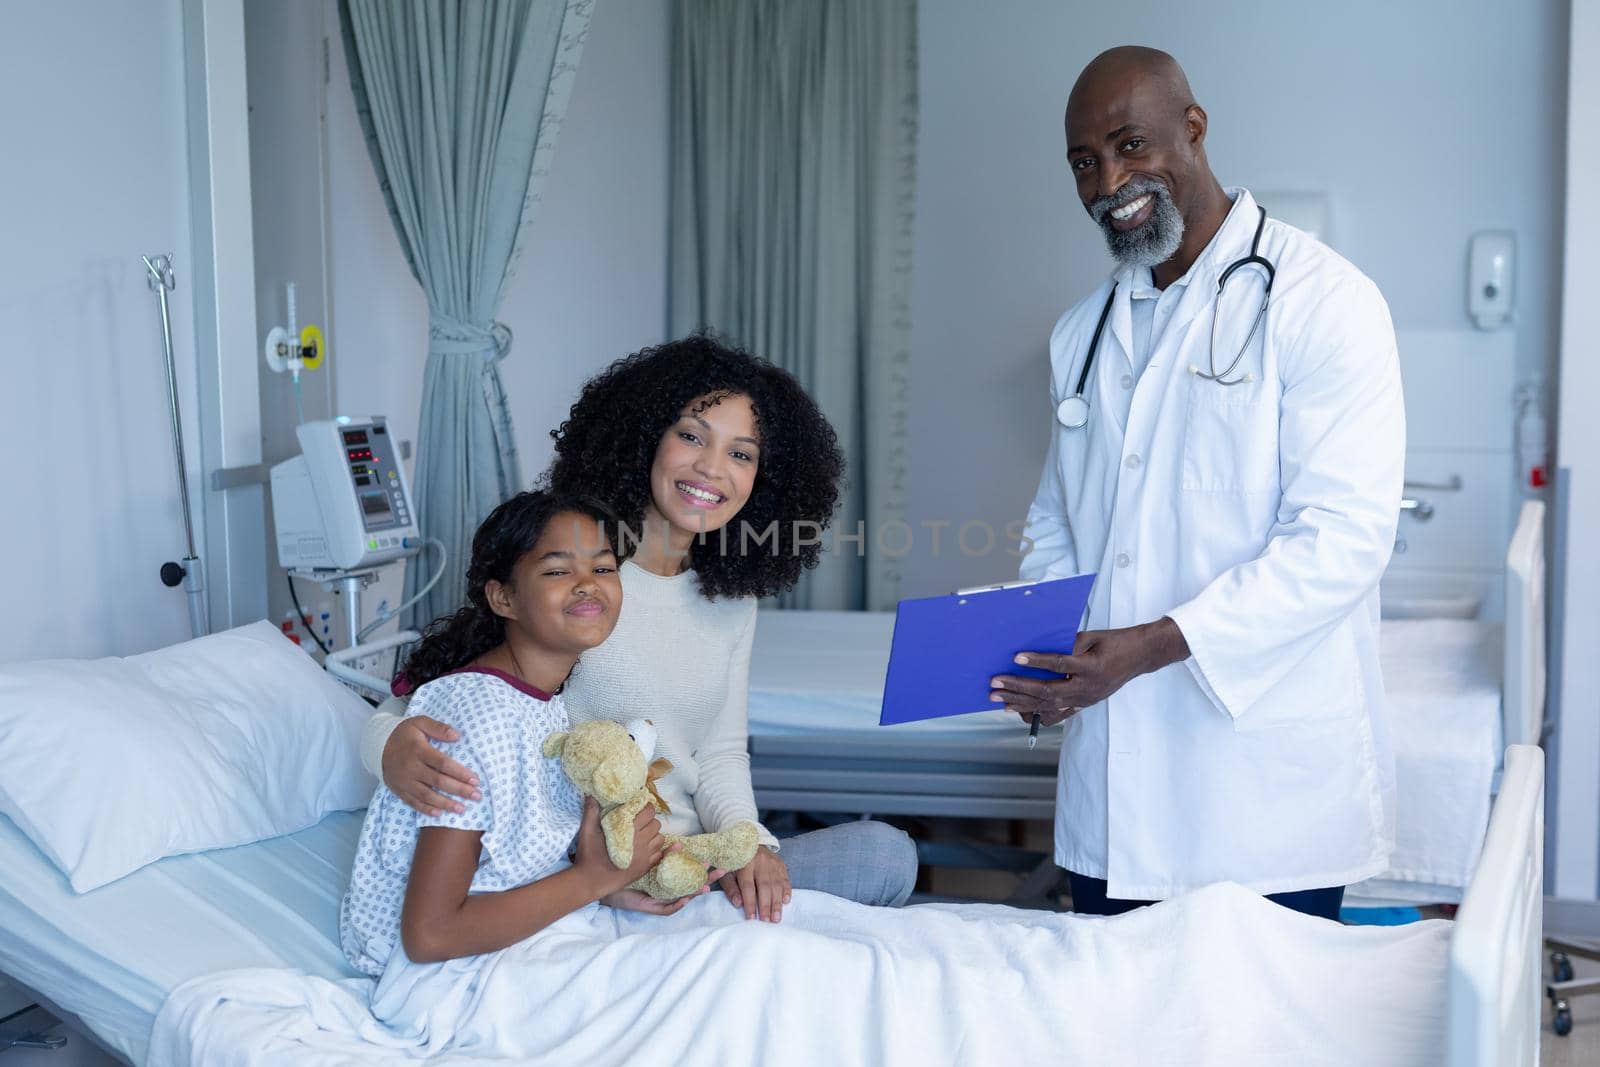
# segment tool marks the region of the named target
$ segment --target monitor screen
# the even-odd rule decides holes
[[[363,512],[368,518],[375,518],[381,516],[387,516],[390,512],[390,508],[387,493],[381,491],[360,493],[360,500]]]

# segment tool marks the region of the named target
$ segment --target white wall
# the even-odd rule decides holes
[[[316,324],[329,336],[334,332],[329,308],[326,205],[328,188],[325,110],[334,87],[349,97],[348,81],[336,87],[324,75],[323,40],[333,6],[324,0],[258,0],[244,4],[247,63],[254,285],[258,335],[254,363],[257,372],[262,462],[268,467],[300,453],[295,430],[299,420],[291,375],[272,371],[258,353],[266,332],[287,322],[287,282],[296,283],[297,325]],[[286,579],[277,564],[270,492],[264,498],[267,554],[265,599],[267,616],[276,623],[295,616]],[[308,422],[335,415],[333,363],[301,374],[301,409]],[[329,614],[328,636],[333,637],[341,611],[333,595],[303,581],[296,588],[302,608],[316,616]]]
[[[542,473],[552,453],[547,432],[563,419],[582,382],[611,361],[665,337],[668,170],[669,6],[661,0],[610,0],[597,4],[540,210],[531,228],[499,317],[514,331],[514,349],[500,368],[511,402],[524,481],[530,483]],[[387,414],[400,437],[416,441],[427,336],[426,302],[410,274],[379,191],[354,109],[334,5],[327,5],[332,70],[328,112],[331,288],[335,332],[330,347],[338,407],[345,412]],[[397,573],[368,594],[368,611],[400,589]]]
[[[1026,514],[1049,433],[1047,338],[1054,320],[1110,270],[1102,239],[1078,203],[1065,163],[1062,124],[1065,99],[1082,65],[1106,47],[1136,42],[1166,49],[1178,57],[1211,121],[1207,150],[1223,184],[1326,192],[1332,199],[1333,244],[1380,284],[1399,328],[1465,328],[1466,241],[1479,228],[1512,228],[1518,236],[1517,359],[1521,370],[1553,366],[1558,269],[1566,4],[1556,0],[1518,4],[1422,0],[1401,4],[1362,0],[1337,5],[1228,0],[1202,5],[1146,0],[1099,6],[1043,0],[922,0],[919,13],[921,105],[915,269],[910,520],[980,518],[999,524]],[[1014,559],[929,558],[926,538],[907,566],[906,595],[930,593],[1015,572]]]
[[[186,164],[183,30],[178,0],[129,4],[116,0],[74,0],[68,3],[9,5],[0,46],[0,107],[4,108],[6,166],[0,168],[0,321],[6,322],[5,388],[0,390],[0,450],[6,457],[7,522],[0,523],[0,559],[4,559],[0,660],[132,653],[172,643],[189,635],[184,593],[159,584],[159,565],[185,553],[165,399],[166,386],[155,296],[146,286],[140,253],[175,252],[178,274],[172,310],[193,500],[200,502],[188,191]]]

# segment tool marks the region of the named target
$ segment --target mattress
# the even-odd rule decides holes
[[[240,847],[169,858],[87,894],[75,894],[65,878],[11,821],[0,816],[0,970],[78,1020],[106,1047],[134,1063],[143,1064],[152,1023],[168,992],[187,979],[215,971],[243,967],[288,967],[332,979],[359,976],[346,962],[338,945],[338,911],[364,813],[336,813],[300,833]]]

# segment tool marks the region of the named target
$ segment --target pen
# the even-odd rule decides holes
[[[1041,721],[1040,713],[1035,712],[1032,717],[1031,725],[1028,740],[1028,747],[1031,751],[1036,747]]]

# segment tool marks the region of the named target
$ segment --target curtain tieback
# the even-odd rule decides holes
[[[448,316],[435,314],[430,319],[430,350],[443,354],[480,355],[484,360],[502,361],[510,351],[513,335],[509,326],[499,321],[492,322],[487,328]]]

